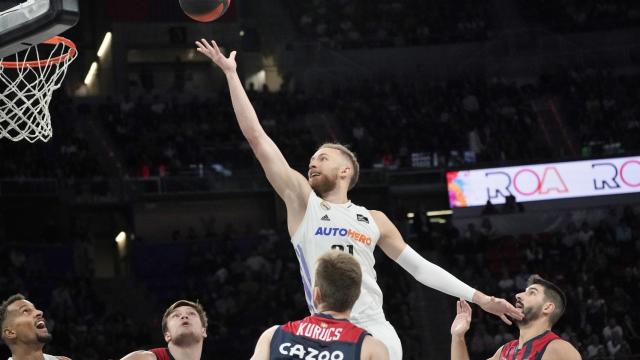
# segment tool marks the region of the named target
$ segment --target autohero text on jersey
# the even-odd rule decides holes
[[[318,227],[314,235],[317,236],[334,236],[349,237],[357,241],[367,245],[371,245],[373,239],[363,234],[353,230],[344,228]]]

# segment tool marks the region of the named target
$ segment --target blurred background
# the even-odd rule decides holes
[[[159,322],[165,308],[180,298],[200,301],[211,319],[203,358],[249,358],[260,333],[269,326],[307,315],[297,261],[287,235],[283,203],[271,189],[237,126],[223,74],[194,49],[195,39],[214,39],[228,51],[238,49],[239,72],[264,127],[294,168],[304,171],[315,148],[326,141],[346,143],[358,154],[362,168],[360,182],[350,195],[355,203],[386,212],[412,247],[479,290],[509,299],[525,287],[527,277],[534,272],[558,283],[566,292],[570,303],[555,331],[576,346],[586,359],[638,359],[640,352],[640,313],[635,306],[640,290],[640,2],[628,0],[451,0],[447,1],[313,0],[235,0],[222,19],[205,25],[188,19],[174,0],[81,0],[81,22],[64,34],[78,45],[79,55],[50,106],[54,135],[48,143],[0,142],[0,297],[21,291],[43,310],[55,338],[46,351],[85,360],[118,359],[132,350],[164,346]],[[556,199],[528,198],[527,191],[497,194],[490,203],[467,206],[451,202],[451,178],[461,171],[530,166],[568,161],[611,163],[616,172],[594,188],[626,187],[625,192]],[[450,323],[455,313],[455,299],[423,286],[376,250],[378,280],[385,296],[385,313],[400,335],[406,359],[447,359]],[[472,359],[485,359],[519,332],[476,309],[469,340]],[[539,172],[537,190],[546,179]],[[10,356],[2,346],[0,356]]]

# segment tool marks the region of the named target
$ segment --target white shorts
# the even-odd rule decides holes
[[[380,320],[369,320],[361,321],[353,319],[352,322],[358,326],[363,328],[368,331],[371,335],[385,344],[389,352],[390,360],[402,360],[402,347],[401,342],[393,326],[383,318]]]

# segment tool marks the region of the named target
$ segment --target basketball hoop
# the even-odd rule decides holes
[[[77,50],[75,45],[71,40],[57,36],[43,42],[11,56],[16,61],[5,61],[5,57],[0,59],[0,138],[7,138],[14,141],[25,139],[32,143],[37,140],[48,141],[52,135],[51,119],[49,111],[49,105],[53,91],[59,88],[70,63],[77,57]]]

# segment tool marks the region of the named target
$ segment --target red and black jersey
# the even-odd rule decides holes
[[[287,323],[278,327],[273,336],[270,348],[270,360],[299,359],[326,359],[359,360],[364,339],[370,333],[346,320],[337,319],[325,314],[314,314],[301,320]]]
[[[175,360],[173,356],[171,354],[168,348],[156,348],[149,350],[149,351],[155,354],[157,359],[160,360]]]
[[[541,360],[548,344],[552,341],[561,338],[556,334],[548,330],[543,333],[529,340],[519,347],[519,340],[514,340],[504,345],[499,358],[501,360]]]

